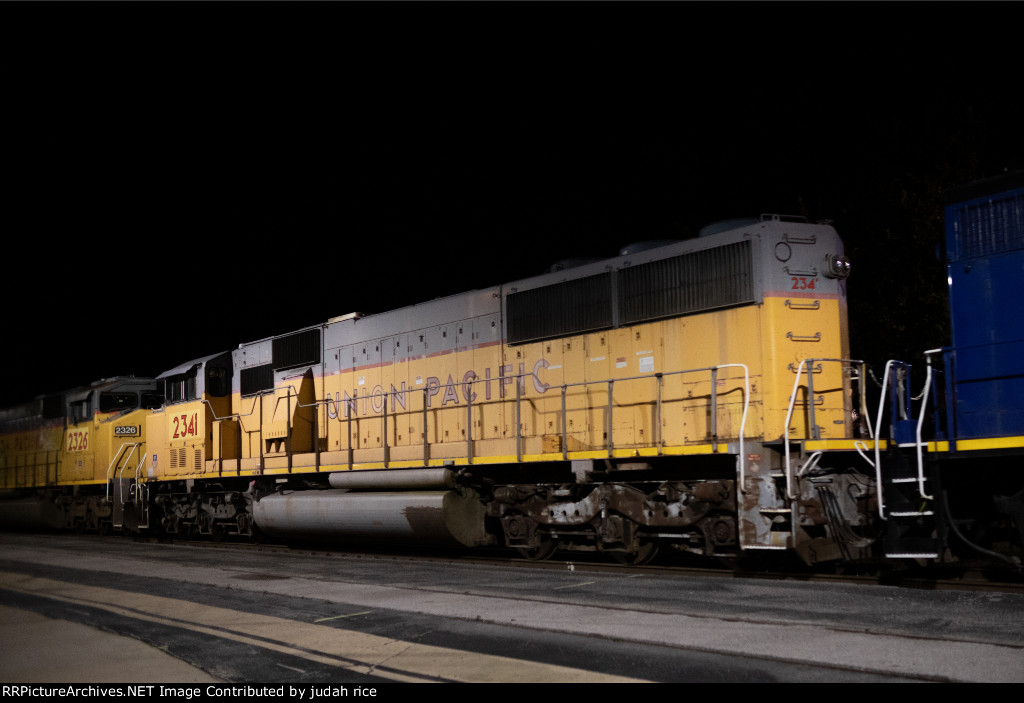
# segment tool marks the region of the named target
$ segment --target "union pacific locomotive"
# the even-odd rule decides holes
[[[471,546],[504,545],[537,560],[561,550],[593,550],[627,563],[645,562],[662,549],[729,558],[767,551],[795,553],[807,563],[895,558],[938,561],[958,559],[964,545],[1015,557],[1024,524],[1020,462],[1024,452],[1024,325],[1020,305],[1024,258],[1024,186],[1006,183],[963,194],[946,212],[953,346],[928,352],[923,392],[915,397],[908,363],[889,361],[879,377],[849,352],[846,281],[851,267],[833,227],[778,215],[717,223],[689,241],[630,246],[613,259],[559,266],[542,275],[377,315],[352,314],[182,364],[153,379],[113,378],[1,412],[0,519],[4,524],[175,534],[306,537],[353,541],[414,541]]]

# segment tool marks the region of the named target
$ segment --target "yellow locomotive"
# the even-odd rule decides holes
[[[123,520],[122,508],[139,480],[138,472],[145,458],[146,416],[163,402],[156,380],[119,376],[63,393],[43,397],[24,405],[0,411],[0,490],[7,499],[0,510],[0,524],[89,529],[105,532],[113,526],[120,527]]]
[[[124,518],[111,524],[176,533],[317,536],[349,540],[409,539],[469,545],[504,544],[537,559],[561,549],[599,550],[629,563],[650,559],[660,547],[732,557],[752,550],[794,550],[808,562],[866,556],[875,477],[848,468],[847,455],[856,447],[859,365],[849,360],[845,281],[850,268],[834,228],[777,215],[713,225],[692,240],[631,246],[612,259],[557,267],[543,275],[379,314],[352,314],[182,365],[158,377],[165,402],[138,422],[141,460],[135,470],[116,468],[90,475],[93,482],[118,488],[109,500]],[[5,489],[45,493],[58,505],[72,476],[71,449],[58,443],[54,482],[33,458],[37,478],[24,482],[26,460],[6,449],[0,471]]]

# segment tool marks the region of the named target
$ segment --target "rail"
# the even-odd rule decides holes
[[[239,436],[241,433],[241,418],[250,416],[255,414],[255,400],[253,406],[253,410],[248,413],[233,413],[222,416],[218,416],[211,402],[204,397],[201,402],[207,406],[213,419],[218,422],[229,419],[235,419],[239,421]],[[223,432],[219,432],[218,436],[220,443],[216,453],[220,466],[219,473],[223,474]],[[276,389],[269,391],[261,391],[255,394],[257,398],[274,393],[276,393]],[[241,462],[239,457],[237,463],[236,472],[240,474],[241,470]],[[262,403],[260,403],[260,412],[261,416],[260,427],[260,432],[262,435]],[[240,452],[241,448],[240,445],[238,451]],[[262,440],[260,443],[262,448]]]
[[[141,443],[122,443],[122,444],[108,466],[106,474],[106,500],[110,501],[110,489],[112,481],[112,472],[114,467],[122,463],[122,455],[126,447],[132,447],[128,455],[123,460],[126,467],[131,457],[137,449],[144,445]]]
[[[860,372],[855,378],[860,382],[859,395],[861,402],[861,410],[866,414],[865,396],[863,386],[863,380],[865,376],[865,362],[859,360],[836,358],[809,358],[802,360],[795,370],[796,375],[792,392],[790,396],[784,426],[784,454],[785,492],[788,498],[793,499],[797,498],[792,488],[795,484],[791,462],[790,428],[804,367],[810,364],[810,369],[807,374],[807,429],[811,439],[820,439],[820,429],[816,423],[814,389],[814,364],[835,363],[859,367]],[[811,456],[798,472],[800,476],[815,466],[820,458],[820,453]]]
[[[925,492],[925,482],[923,449],[926,443],[922,439],[923,427],[927,412],[927,401],[933,377],[932,356],[943,351],[942,349],[933,349],[924,352],[927,360],[925,385],[921,395],[921,403],[915,427],[915,451],[916,455],[918,492],[920,497],[927,500],[933,500],[933,496]],[[902,363],[894,360],[888,360],[885,367],[874,434],[874,464],[876,475],[876,484],[879,488],[878,493],[878,509],[880,518],[886,520],[884,497],[881,488],[883,479],[881,461],[880,434],[885,405],[888,398],[887,392],[894,365]]]
[[[918,474],[919,495],[926,500],[934,500],[933,496],[925,493],[925,484],[923,450],[924,444],[922,440],[923,425],[926,416],[927,404],[933,376],[932,354],[941,353],[942,349],[932,349],[925,352],[927,361],[925,386],[923,390],[919,417],[915,433]]]
[[[56,484],[61,453],[61,449],[40,450],[24,453],[8,452],[5,447],[0,453],[0,488],[16,488],[28,486],[51,486]]]
[[[528,379],[532,379],[536,388],[546,390],[558,388],[562,397],[559,420],[562,458],[567,461],[569,453],[568,405],[569,389],[606,386],[607,399],[605,425],[607,443],[604,450],[611,459],[616,448],[614,432],[615,385],[629,382],[656,381],[655,398],[645,401],[655,408],[653,424],[657,429],[654,443],[660,456],[665,445],[662,431],[664,379],[689,374],[708,373],[710,378],[709,404],[711,409],[708,430],[713,452],[718,452],[719,399],[718,376],[720,370],[734,368],[743,369],[743,406],[738,434],[738,469],[741,485],[745,477],[745,444],[744,436],[750,405],[750,369],[744,364],[723,364],[713,366],[669,372],[564,384],[552,386],[543,382],[535,371],[484,379],[465,380],[460,384],[466,387],[462,396],[466,402],[466,462],[471,465],[475,460],[473,428],[473,409],[484,405],[473,400],[477,395],[472,389],[482,384],[497,382],[515,386],[514,410],[516,462],[522,462],[524,456],[522,422],[524,402],[535,402],[535,398],[524,398],[524,387]],[[429,398],[439,392],[437,387],[427,386],[421,389],[383,390],[364,397],[326,398],[310,403],[296,402],[295,408],[314,408],[312,429],[316,472],[320,469],[319,407],[335,405],[336,416],[342,416],[342,406],[346,406],[345,417],[347,440],[345,449],[349,466],[353,465],[355,448],[352,438],[352,422],[357,421],[355,405],[366,398],[379,399],[381,414],[375,418],[382,422],[381,447],[385,468],[390,464],[389,415],[395,415],[396,398],[407,393],[423,393],[422,409],[409,410],[407,414],[422,413],[423,461],[430,462],[430,411],[445,409],[430,407]],[[291,399],[299,395],[294,385],[289,384],[255,394],[256,398],[277,394],[283,390],[288,392],[276,401],[287,400],[289,436],[291,428]],[[245,415],[236,414],[219,417],[209,408],[215,420],[250,416],[257,413],[255,405],[259,404],[260,428],[262,434],[262,404],[254,401],[253,410]],[[291,454],[288,450],[288,470],[292,471]],[[689,400],[693,398],[674,398],[671,402]],[[263,439],[259,443],[263,465]]]

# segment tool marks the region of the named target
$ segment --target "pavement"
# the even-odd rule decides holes
[[[48,618],[30,611],[0,605],[0,681],[7,683],[219,683],[218,679],[144,642],[76,623]]]

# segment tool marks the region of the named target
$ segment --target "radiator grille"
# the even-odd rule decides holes
[[[585,333],[625,325],[757,302],[754,290],[752,249],[750,240],[627,267],[616,271],[509,294],[507,298],[508,340],[513,344]]]
[[[987,256],[1024,248],[1024,188],[988,198],[947,207],[947,219],[952,229],[951,250],[948,254],[951,261],[974,257]]]
[[[274,385],[273,368],[269,363],[259,366],[246,368],[242,368],[239,375],[240,383],[240,392],[242,396],[252,395],[262,391],[273,389]]]
[[[629,324],[755,302],[752,275],[751,246],[748,240],[721,247],[704,250],[642,264],[624,269],[619,274],[620,324]]]
[[[278,370],[318,364],[320,360],[320,329],[312,329],[276,338],[272,342],[272,350],[273,368]]]
[[[565,336],[612,327],[611,273],[605,273],[508,295],[508,336],[512,344],[540,339]]]

